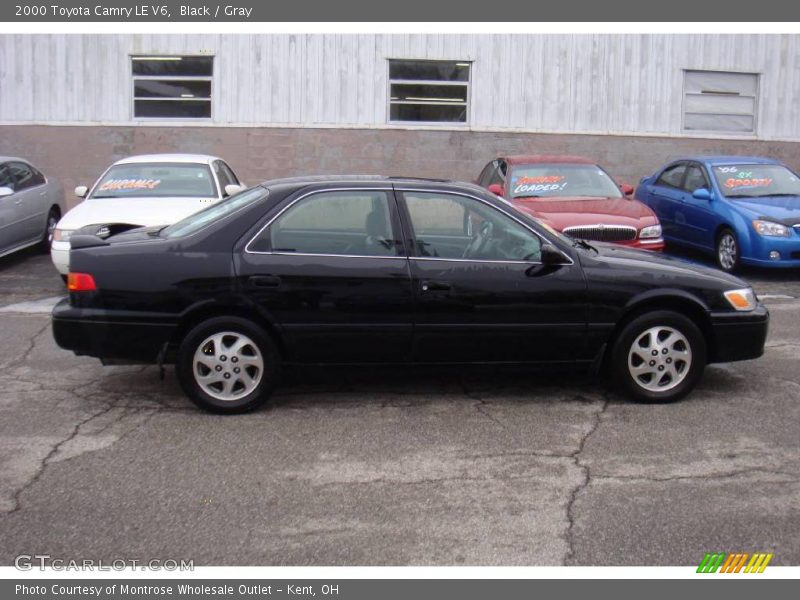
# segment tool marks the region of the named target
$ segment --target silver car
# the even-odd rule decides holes
[[[43,249],[49,249],[56,225],[65,210],[64,196],[61,186],[54,180],[46,178],[40,171],[24,159],[0,156],[0,257],[36,244],[42,244]]]

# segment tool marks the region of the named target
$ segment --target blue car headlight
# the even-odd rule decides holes
[[[788,227],[780,223],[764,220],[757,219],[752,221],[753,227],[758,234],[763,236],[778,237],[789,237],[790,232]]]

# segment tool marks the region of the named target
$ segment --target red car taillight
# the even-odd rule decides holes
[[[67,287],[70,292],[95,291],[97,288],[93,276],[89,274],[83,273],[70,272],[68,275]]]

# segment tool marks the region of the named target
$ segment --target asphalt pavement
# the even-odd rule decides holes
[[[9,565],[18,554],[45,554],[64,559],[182,559],[209,565],[697,565],[706,552],[773,552],[775,566],[800,563],[800,273],[745,272],[773,313],[766,354],[759,360],[708,367],[699,387],[688,399],[673,405],[636,405],[592,379],[575,373],[544,373],[518,369],[317,369],[289,374],[270,405],[253,414],[225,418],[200,412],[181,393],[171,368],[162,382],[155,367],[102,367],[97,360],[77,357],[54,346],[48,310],[65,291],[47,256],[28,250],[0,261],[0,564]]]

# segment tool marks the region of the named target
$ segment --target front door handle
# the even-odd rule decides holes
[[[262,288],[270,287],[274,288],[279,286],[281,282],[280,277],[276,276],[250,276],[247,281],[250,286],[255,287],[264,287]]]
[[[423,292],[434,291],[448,291],[451,289],[451,285],[447,282],[433,281],[423,281],[421,284],[421,289]]]

